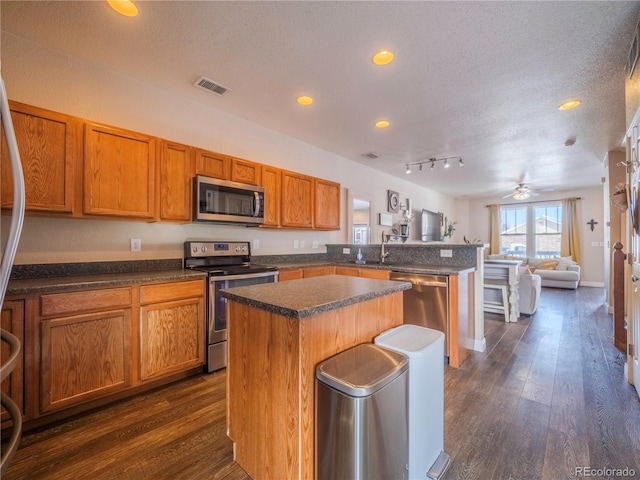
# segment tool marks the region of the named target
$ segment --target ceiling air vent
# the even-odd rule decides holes
[[[379,155],[375,154],[377,153],[370,152],[368,153],[366,153],[362,154],[363,157],[371,159],[375,159],[379,158]]]
[[[202,76],[193,85],[197,87],[208,91],[221,96],[227,93],[230,89],[212,80]]]

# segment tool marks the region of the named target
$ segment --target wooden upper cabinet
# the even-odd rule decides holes
[[[191,220],[192,200],[192,187],[194,172],[193,148],[187,146],[162,140],[161,147],[159,174],[159,216],[160,220],[178,221],[187,222]]]
[[[230,169],[231,157],[222,154],[201,149],[195,149],[196,162],[196,174],[226,180],[230,179]]]
[[[281,176],[282,185],[281,192],[281,225],[285,227],[313,228],[314,184],[314,178],[293,172],[283,170]]]
[[[264,201],[264,221],[263,226],[280,226],[281,188],[281,172],[278,168],[262,165],[261,180],[261,185],[264,189],[265,200]]]
[[[80,209],[80,198],[81,186],[80,173],[82,157],[82,122],[72,117],[11,101],[10,106],[11,114],[22,164],[25,182],[26,210],[47,212],[78,213]],[[13,203],[13,188],[7,143],[3,129],[1,150],[2,166],[1,203],[3,208],[9,208]]]
[[[314,228],[321,229],[340,230],[340,184],[326,180],[320,179],[315,179],[315,203]]]
[[[261,164],[243,159],[235,158],[231,158],[231,175],[230,177],[231,181],[253,185],[261,185]]]
[[[155,215],[155,184],[156,162],[154,138],[143,134],[90,123],[85,123],[84,201],[84,214],[154,219]]]

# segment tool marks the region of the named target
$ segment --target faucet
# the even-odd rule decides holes
[[[380,258],[380,262],[383,263],[384,263],[385,258],[389,256],[389,252],[385,252],[385,233],[383,230],[382,235],[381,247]]]

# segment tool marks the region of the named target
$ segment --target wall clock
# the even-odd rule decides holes
[[[400,205],[399,202],[399,196],[398,192],[388,190],[388,211],[390,212],[397,213],[399,210]]]

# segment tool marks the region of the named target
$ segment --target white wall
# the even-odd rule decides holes
[[[582,269],[581,284],[587,286],[604,286],[604,264],[603,257],[606,246],[604,236],[605,219],[602,198],[602,186],[578,190],[545,192],[534,198],[533,201],[558,200],[569,197],[579,197],[583,199],[578,202],[581,230]],[[469,227],[470,235],[478,238],[484,243],[489,243],[489,212],[486,206],[490,204],[501,204],[516,203],[513,199],[497,197],[469,201]],[[592,232],[587,222],[593,219],[598,223]]]
[[[342,230],[334,232],[316,232],[202,225],[149,224],[131,221],[43,218],[29,217],[26,221],[15,264],[149,259],[154,258],[178,258],[182,256],[182,244],[186,239],[205,238],[220,240],[259,240],[260,247],[253,254],[308,253],[324,252],[325,243],[346,243],[346,188],[368,194],[373,200],[374,225],[372,229],[372,242],[378,242],[383,228],[377,225],[378,212],[386,212],[387,189],[399,192],[402,199],[412,198],[414,211],[424,208],[443,212],[453,221],[467,213],[458,214],[459,203],[452,198],[378,171],[215,109],[215,96],[208,104],[189,101],[81,60],[3,32],[1,45],[2,73],[10,99],[94,121],[145,133],[172,140],[339,182],[343,185]],[[129,253],[129,238],[142,238],[142,252]],[[8,217],[2,216],[2,232],[7,232]],[[304,248],[293,249],[294,240],[304,241]],[[311,248],[313,241],[319,241],[320,249]]]

